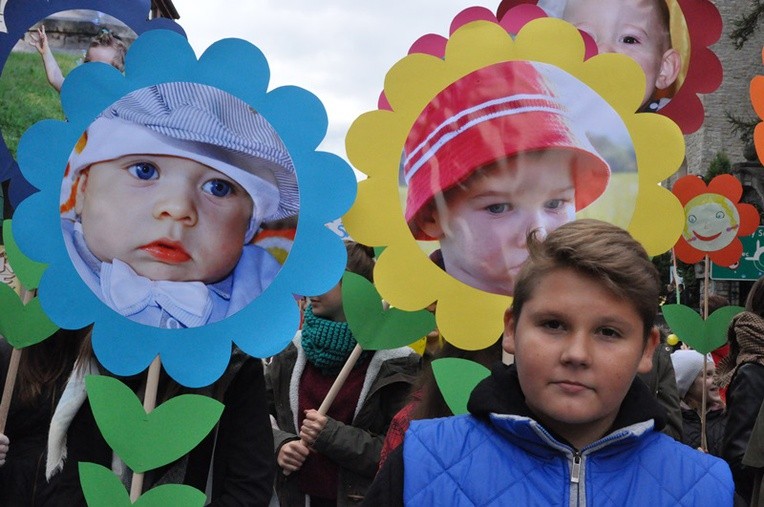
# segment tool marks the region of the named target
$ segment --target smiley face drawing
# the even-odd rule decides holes
[[[705,193],[690,200],[684,207],[686,220],[682,236],[695,249],[705,252],[717,251],[729,245],[737,236],[740,220],[738,211],[734,203],[727,198],[719,194]]]

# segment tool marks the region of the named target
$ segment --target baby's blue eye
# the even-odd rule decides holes
[[[639,44],[639,40],[636,37],[632,36],[625,36],[622,38],[622,42],[626,44]]]
[[[206,192],[214,196],[219,197],[225,197],[233,193],[234,189],[232,185],[228,182],[224,180],[218,179],[214,179],[208,181],[203,184],[202,189]]]
[[[157,169],[153,164],[146,162],[140,162],[131,165],[127,168],[130,174],[139,179],[144,180],[151,180],[159,178],[159,173]]]
[[[485,208],[489,213],[494,214],[498,214],[506,212],[510,210],[510,205],[506,203],[500,203],[498,204],[494,204],[490,205]]]
[[[546,202],[546,208],[551,210],[555,210],[560,208],[564,205],[564,200],[560,199],[553,199],[551,200]]]

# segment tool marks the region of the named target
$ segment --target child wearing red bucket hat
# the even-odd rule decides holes
[[[404,175],[408,188],[405,217],[415,237],[421,240],[439,240],[443,268],[458,280],[478,289],[499,294],[512,295],[515,278],[520,266],[527,257],[526,237],[532,230],[542,236],[575,218],[575,212],[588,206],[604,192],[610,178],[610,167],[592,145],[560,99],[554,85],[561,79],[570,83],[570,76],[552,65],[526,61],[508,61],[484,67],[461,78],[447,87],[431,100],[416,120],[405,143]]]

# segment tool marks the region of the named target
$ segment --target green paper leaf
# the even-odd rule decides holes
[[[432,361],[432,367],[434,376],[446,403],[454,415],[467,414],[467,405],[470,395],[478,383],[490,375],[490,370],[479,363],[461,358],[443,358]]]
[[[711,313],[706,322],[706,331],[709,342],[708,344],[710,348],[705,352],[710,352],[723,345],[727,340],[727,331],[731,321],[734,316],[744,311],[745,308],[738,306],[725,306]]]
[[[96,422],[105,440],[127,465],[135,472],[144,472],[166,465],[188,453],[211,431],[221,416],[224,405],[216,400],[204,396],[188,394],[175,397],[160,405],[148,414],[144,410],[141,402],[131,389],[115,378],[91,375],[86,378],[87,393]]]
[[[0,334],[15,348],[20,349],[41,342],[54,334],[58,327],[50,321],[43,311],[38,298],[34,298],[25,306],[13,289],[7,285],[0,283]]]
[[[91,507],[150,507],[203,507],[206,501],[206,495],[193,487],[185,485],[169,484],[156,487],[141,495],[133,505],[130,501],[129,495],[119,478],[110,470],[98,464],[81,462],[79,466],[80,481],[87,505]]]
[[[112,471],[98,464],[83,462],[79,462],[79,468],[80,482],[86,502],[89,507],[131,507],[129,495],[122,483],[119,477],[115,475]]]
[[[380,259],[379,258],[381,254],[386,248],[386,246],[375,246],[377,247],[373,247],[375,260],[376,259]]]
[[[343,276],[342,283],[342,289],[343,309],[349,326],[355,338],[364,350],[379,350],[395,348],[410,344],[424,336],[435,328],[435,319],[433,314],[426,310],[409,312],[394,308],[383,310],[381,297],[371,282],[359,275],[347,271]]]
[[[673,332],[678,336],[680,340],[704,355],[723,345],[727,338],[727,328],[733,316],[745,310],[741,307],[731,306],[720,308],[711,314],[706,322],[700,315],[686,305],[673,304],[663,306],[662,311],[667,323]]]
[[[11,220],[7,219],[3,221],[3,239],[5,246],[8,260],[14,272],[25,289],[33,289],[38,287],[42,274],[48,265],[33,261],[24,255],[21,251],[13,238]]]
[[[200,491],[190,486],[174,484],[166,484],[152,489],[143,494],[133,505],[135,507],[203,507],[206,502],[206,495]]]

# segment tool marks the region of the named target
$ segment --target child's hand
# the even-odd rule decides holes
[[[321,414],[314,409],[306,410],[306,415],[300,430],[300,438],[310,446],[314,444],[320,433],[326,425],[328,420],[327,416]]]
[[[295,472],[301,468],[310,451],[301,440],[295,440],[286,443],[280,447],[277,459],[277,464],[286,472]]]
[[[48,41],[44,25],[41,25],[37,30],[37,34],[29,34],[27,40],[28,43],[33,46],[37,49],[39,53],[44,54],[48,49]]]
[[[0,434],[0,466],[5,465],[7,453],[9,449],[9,440],[7,436],[1,433]]]

